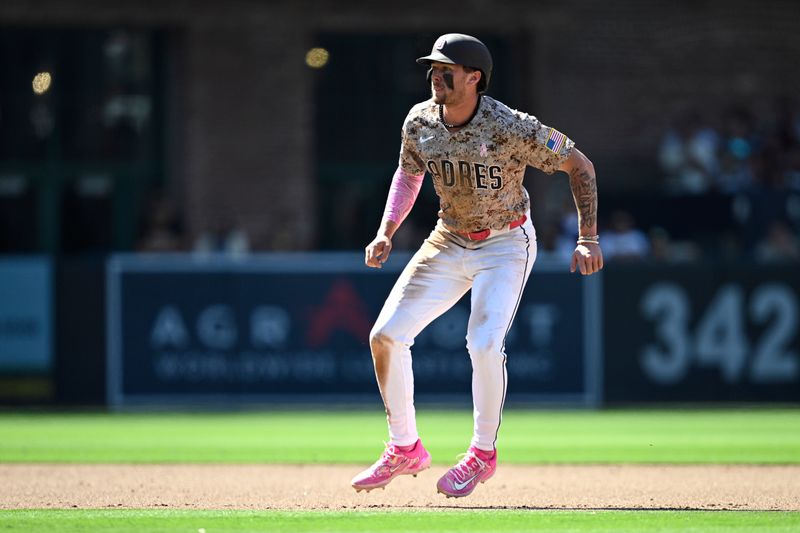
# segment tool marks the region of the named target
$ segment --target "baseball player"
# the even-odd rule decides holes
[[[471,311],[466,338],[473,371],[474,432],[470,446],[459,462],[438,480],[437,490],[449,497],[465,497],[495,473],[497,458],[496,447],[507,383],[504,343],[537,253],[536,235],[530,219],[530,202],[522,180],[528,164],[550,174],[558,170],[568,173],[578,213],[579,234],[569,270],[591,275],[604,267],[597,231],[597,191],[593,165],[566,135],[525,113],[514,110],[484,94],[490,83],[493,61],[487,46],[473,36],[446,33],[437,39],[430,54],[416,60],[427,67],[432,98],[413,106],[403,124],[399,165],[393,177],[381,225],[374,240],[365,249],[365,262],[368,267],[380,268],[390,255],[393,236],[411,209],[427,171],[440,199],[439,221],[398,278],[369,336],[377,381],[386,410],[390,439],[382,456],[371,467],[352,478],[352,486],[358,491],[384,487],[398,475],[415,475],[429,467],[432,459],[421,443],[415,421],[411,348],[416,336],[471,289]]]

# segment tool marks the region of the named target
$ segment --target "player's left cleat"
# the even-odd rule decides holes
[[[437,487],[438,492],[450,497],[465,497],[473,492],[478,483],[483,483],[492,477],[496,470],[497,451],[490,453],[471,446],[467,453],[460,456],[460,461],[438,480]]]

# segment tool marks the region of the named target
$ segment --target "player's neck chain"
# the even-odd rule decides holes
[[[439,104],[439,116],[440,120],[445,127],[449,129],[463,128],[467,125],[473,120],[477,113],[480,106],[481,97],[479,97],[477,101],[474,109],[472,113],[468,119],[464,122],[460,124],[450,124],[445,121],[444,114],[444,105]]]

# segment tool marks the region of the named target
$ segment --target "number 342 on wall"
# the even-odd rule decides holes
[[[647,288],[639,304],[642,316],[653,323],[655,342],[644,346],[640,353],[640,362],[644,371],[653,381],[666,385],[681,382],[693,365],[700,367],[718,367],[724,382],[734,384],[747,381],[754,384],[792,383],[800,377],[800,364],[797,351],[793,350],[798,334],[798,303],[794,290],[787,285],[770,283],[755,286],[746,302],[744,289],[736,284],[723,285],[716,293],[706,309],[702,311],[694,329],[690,299],[685,288],[674,283],[657,283]]]

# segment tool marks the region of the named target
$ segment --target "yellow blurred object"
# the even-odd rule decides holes
[[[45,93],[50,87],[52,79],[49,72],[42,72],[35,75],[33,80],[32,85],[34,93],[40,95]]]
[[[329,58],[329,52],[323,48],[316,47],[309,50],[306,55],[306,63],[309,67],[316,68],[320,68],[324,67],[327,63]]]

